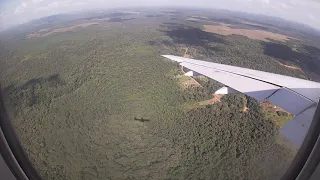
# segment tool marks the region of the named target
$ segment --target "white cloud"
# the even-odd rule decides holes
[[[3,12],[0,12],[0,24],[2,24],[3,18],[5,16]]]
[[[261,0],[261,2],[266,4],[270,4],[270,0]]]
[[[240,2],[245,3],[259,3],[266,4],[270,4],[270,0],[234,0],[236,1],[242,3]]]
[[[33,3],[36,4],[44,1],[45,0],[32,0]]]
[[[86,3],[82,2],[73,2],[66,0],[68,1],[59,1],[51,2],[51,3],[40,6],[39,7],[34,9],[33,12],[36,13],[46,12],[47,13],[56,12],[60,12],[64,11],[67,12],[70,10],[68,9],[76,8],[80,8],[85,7]]]
[[[285,3],[279,2],[277,2],[277,5],[282,9],[287,9],[291,8],[291,6]]]
[[[23,2],[17,7],[16,8],[14,12],[15,14],[23,12],[23,11],[27,6],[28,5],[24,2]]]
[[[287,3],[294,6],[306,6],[308,2],[307,1],[297,0],[291,0]]]
[[[308,14],[308,18],[312,20],[313,21],[317,20],[315,18],[312,14]]]

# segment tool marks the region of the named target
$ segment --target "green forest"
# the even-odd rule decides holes
[[[6,31],[0,33],[0,74],[1,90],[5,97],[7,108],[20,141],[30,160],[44,179],[207,179],[271,179],[279,179],[291,163],[296,151],[278,132],[279,128],[265,112],[256,100],[241,94],[223,96],[221,102],[187,109],[185,104],[197,102],[212,98],[212,94],[223,85],[215,81],[195,78],[202,87],[181,88],[176,76],[180,75],[177,64],[159,56],[165,54],[184,56],[186,46],[190,55],[194,58],[239,66],[297,77],[315,79],[320,76],[314,67],[319,66],[315,52],[320,52],[317,48],[299,44],[300,52],[292,51],[290,43],[272,42],[267,43],[237,35],[225,36],[205,32],[201,30],[202,23],[185,20],[191,14],[175,13],[159,13],[155,15],[144,11],[139,14],[115,13],[105,15],[99,18],[112,17],[108,21],[104,20],[95,25],[75,29],[71,31],[54,33],[46,36],[27,38],[28,34],[56,25],[67,26],[93,21],[94,17],[89,17],[66,22],[61,19],[48,23],[31,22],[25,25],[24,31]],[[289,48],[287,56],[280,55],[273,47]],[[302,68],[304,72],[282,66],[279,62],[295,65]],[[300,65],[296,58],[304,58],[306,65]],[[286,116],[283,112],[279,112],[278,116]],[[250,109],[244,113],[244,107]]]

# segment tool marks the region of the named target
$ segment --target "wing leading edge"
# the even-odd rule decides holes
[[[294,115],[296,117],[283,127],[280,131],[292,144],[298,148],[302,143],[311,123],[320,95],[320,83],[305,80],[256,70],[231,66],[181,57],[169,55],[164,55],[162,56],[177,62],[185,67],[203,75],[216,80],[234,89],[258,100],[259,101],[266,99],[270,102],[281,107]]]

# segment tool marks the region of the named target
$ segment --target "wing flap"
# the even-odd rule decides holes
[[[250,78],[276,85],[276,86],[285,87],[316,103],[317,103],[320,97],[320,83],[315,82],[297,78],[290,77],[282,75],[276,74],[255,70],[227,65],[210,62],[191,59],[176,56],[168,55],[164,55],[162,56],[178,62],[183,64],[183,62],[212,68],[226,72],[239,75]]]
[[[253,79],[248,78],[230,73],[225,72],[208,67],[204,66],[201,66],[185,62],[182,62],[181,65],[185,67],[193,70],[208,77],[216,80],[226,85],[231,87],[236,90],[256,99],[260,101],[264,100],[265,99],[271,95],[277,90],[281,88],[280,87]]]
[[[295,92],[285,88],[282,88],[277,91],[271,96],[267,98],[268,101],[280,107],[294,115],[297,115],[305,110],[314,104],[314,102],[296,93]]]
[[[280,133],[286,137],[295,147],[299,148],[301,145],[308,131],[310,126],[313,119],[313,116],[316,110],[316,106],[312,106],[298,115],[293,119],[286,124],[285,126],[280,129]]]
[[[260,101],[266,99],[272,103],[281,107],[296,116],[295,118],[285,125],[280,131],[295,147],[299,148],[303,141],[311,123],[316,109],[315,105],[318,103],[320,96],[320,83],[271,73],[243,68],[226,65],[203,61],[168,55],[163,55],[165,57],[178,62],[183,66],[184,66],[203,75],[216,80],[236,90],[254,98]]]

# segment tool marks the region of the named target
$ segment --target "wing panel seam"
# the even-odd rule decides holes
[[[185,62],[182,62],[179,64],[183,63],[194,64],[192,65],[200,66],[213,69],[225,72],[232,74],[238,75],[244,77],[252,79],[266,83],[279,87],[288,89],[289,90],[307,99],[308,100],[312,101],[313,103],[317,103],[316,102],[301,94],[295,91],[293,91],[293,90],[283,86],[281,86],[277,84],[272,83],[259,79],[244,75],[232,72],[225,70],[224,70],[217,68],[209,67],[205,65],[202,65],[194,63],[187,62],[183,61]]]

